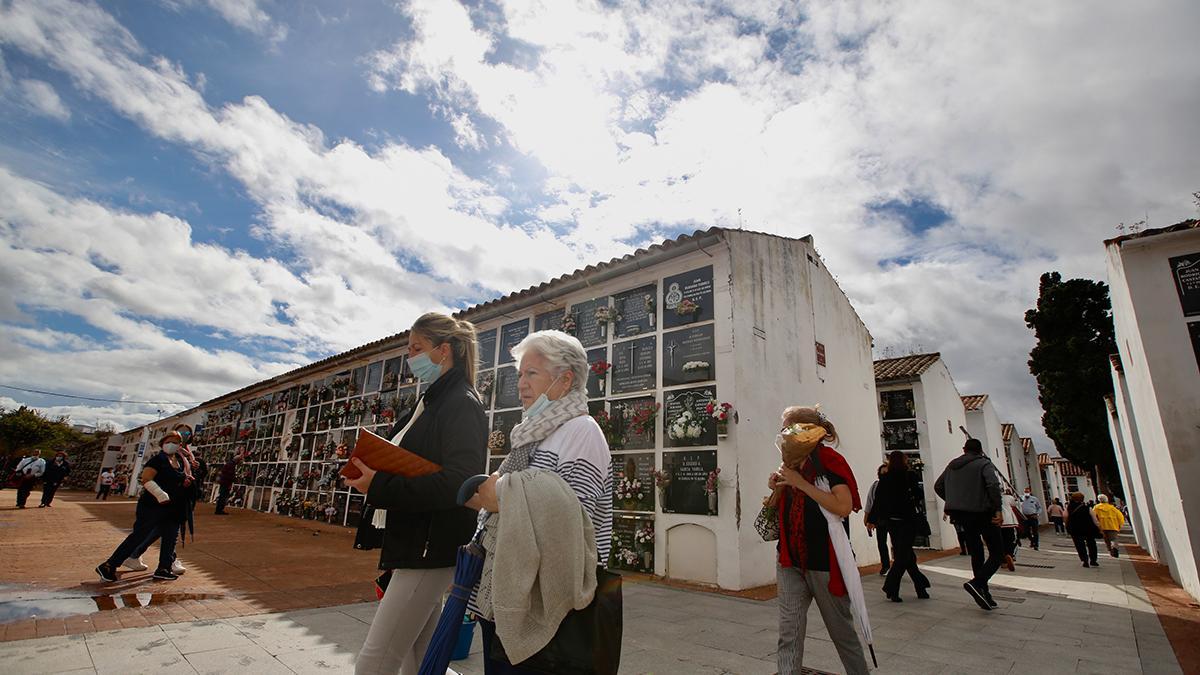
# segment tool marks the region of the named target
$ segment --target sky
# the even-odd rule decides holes
[[[1035,384],[1026,363],[1034,339],[1022,320],[1044,271],[1104,280],[1104,241],[1124,222],[1159,228],[1196,215],[1200,149],[1200,2],[805,2],[459,1],[165,0],[128,3],[0,0],[0,386],[0,406],[32,405],[79,423],[127,428],[403,329],[421,312],[457,310],[696,229],[727,225],[797,237],[810,235],[874,338],[877,356],[940,350],[962,394],[989,393],[1001,416],[1048,451]],[[22,392],[12,386],[123,402],[89,401]]]

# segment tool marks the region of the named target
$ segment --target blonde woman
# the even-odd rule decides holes
[[[476,330],[471,323],[433,312],[419,317],[410,330],[408,356],[410,369],[427,387],[413,410],[398,420],[387,436],[393,442],[443,467],[440,472],[413,478],[376,471],[354,459],[363,476],[346,482],[367,496],[367,503],[387,515],[364,522],[360,528],[384,527],[379,568],[389,574],[385,592],[356,663],[356,674],[416,674],[440,615],[442,595],[452,582],[458,547],[469,540],[475,528],[475,511],[456,505],[457,488],[468,478],[486,470],[487,419],[474,386],[477,363]]]

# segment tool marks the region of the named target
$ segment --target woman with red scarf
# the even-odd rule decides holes
[[[818,425],[826,430],[826,435],[800,463],[798,469],[784,465],[768,479],[770,489],[782,488],[778,505],[780,538],[778,543],[777,584],[780,613],[778,648],[778,670],[780,675],[799,674],[802,667],[807,614],[810,604],[815,600],[831,639],[848,674],[857,675],[869,672],[864,652],[854,627],[850,603],[829,535],[828,522],[821,507],[842,518],[861,508],[856,480],[845,458],[826,443],[837,443],[836,427],[817,408],[793,406],[783,411],[782,428],[797,424]],[[829,493],[815,486],[814,481],[823,476],[829,481]],[[842,522],[848,531],[848,520]]]

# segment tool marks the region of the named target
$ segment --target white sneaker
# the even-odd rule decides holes
[[[173,574],[180,575],[186,572],[186,569],[177,558],[176,560],[172,562],[171,571]]]
[[[148,569],[148,567],[140,558],[128,558],[122,565],[123,568],[130,571],[144,571]]]

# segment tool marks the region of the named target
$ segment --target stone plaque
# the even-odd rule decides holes
[[[649,573],[654,571],[653,559],[654,545],[654,519],[648,515],[614,515],[609,566],[618,569]]]
[[[502,326],[500,330],[498,363],[511,363],[515,360],[511,353],[511,349],[521,342],[529,333],[529,319],[523,320]]]
[[[705,489],[709,473],[717,468],[717,450],[699,450],[695,451],[663,452],[663,470],[670,480],[664,492],[663,512],[668,513],[678,513],[708,515],[716,515],[715,508],[710,508],[710,500]]]
[[[485,410],[492,410],[492,395],[495,388],[496,372],[491,370],[482,370],[478,372],[476,380],[476,389]]]
[[[717,444],[717,434],[716,421],[710,417],[705,409],[708,403],[716,399],[714,386],[703,387],[664,392],[664,401],[662,414],[664,434],[664,446],[669,447],[678,447]]]
[[[1184,316],[1200,316],[1200,252],[1168,259],[1179,297]]]
[[[609,371],[611,394],[630,393],[654,389],[657,385],[656,360],[656,350],[657,336],[651,335],[619,343],[613,345],[612,362],[614,367]]]
[[[919,440],[916,421],[899,421],[897,422],[883,422],[883,434],[886,451],[919,449]]]
[[[366,382],[364,388],[364,393],[371,393],[379,391],[382,379],[383,364],[382,360],[369,365],[366,372]]]
[[[635,419],[640,415],[644,417],[647,413],[654,410],[656,406],[655,397],[638,397],[610,401],[610,412],[613,423],[624,438],[624,448],[629,450],[644,449],[652,449],[656,447],[657,411],[654,417],[635,427]]]
[[[664,334],[662,350],[663,382],[664,387],[715,379],[715,363],[714,324],[706,324]]]
[[[386,392],[393,391],[397,388],[404,369],[404,361],[403,357],[395,357],[384,362],[382,379],[381,384],[381,390]]]
[[[497,329],[493,328],[488,330],[477,333],[479,366],[479,369],[485,369],[495,367],[496,361]]]
[[[501,431],[504,435],[504,444],[501,451],[491,450],[491,454],[508,454],[511,450],[511,444],[510,433],[515,426],[520,423],[524,412],[520,410],[512,410],[514,411],[499,412],[494,414],[493,418],[492,431]]]
[[[607,348],[602,347],[600,348],[587,351],[587,359],[589,366],[589,370],[587,382],[587,394],[588,398],[601,398],[605,396],[607,384],[607,374],[603,376],[597,375],[593,369],[594,365],[600,362],[607,362]]]
[[[608,307],[608,298],[604,297],[583,302],[572,306],[570,310],[575,319],[576,325],[575,335],[580,341],[584,347],[592,347],[606,343],[608,324],[597,320],[596,309],[602,307]]]
[[[909,389],[886,391],[880,392],[884,420],[897,419],[910,419],[915,418],[915,404],[913,390]]]
[[[656,299],[657,291],[656,286],[652,284],[618,294],[613,296],[614,309],[620,317],[615,326],[615,338],[622,338],[649,332],[654,330],[656,325],[657,304]]]
[[[663,328],[670,328],[701,321],[714,319],[713,297],[713,269],[711,265],[693,271],[665,278],[663,282],[662,294],[663,300]]]
[[[553,330],[561,330],[561,326],[562,320],[565,314],[565,308],[560,308],[536,315],[534,319],[534,331]]]
[[[656,469],[654,452],[613,455],[612,471],[613,493],[613,504],[615,509],[629,511],[654,511],[655,501],[655,489],[652,472]]]
[[[517,368],[513,366],[499,368],[496,372],[496,381],[494,386],[495,408],[500,409],[512,408],[521,406],[518,389],[519,374]]]

